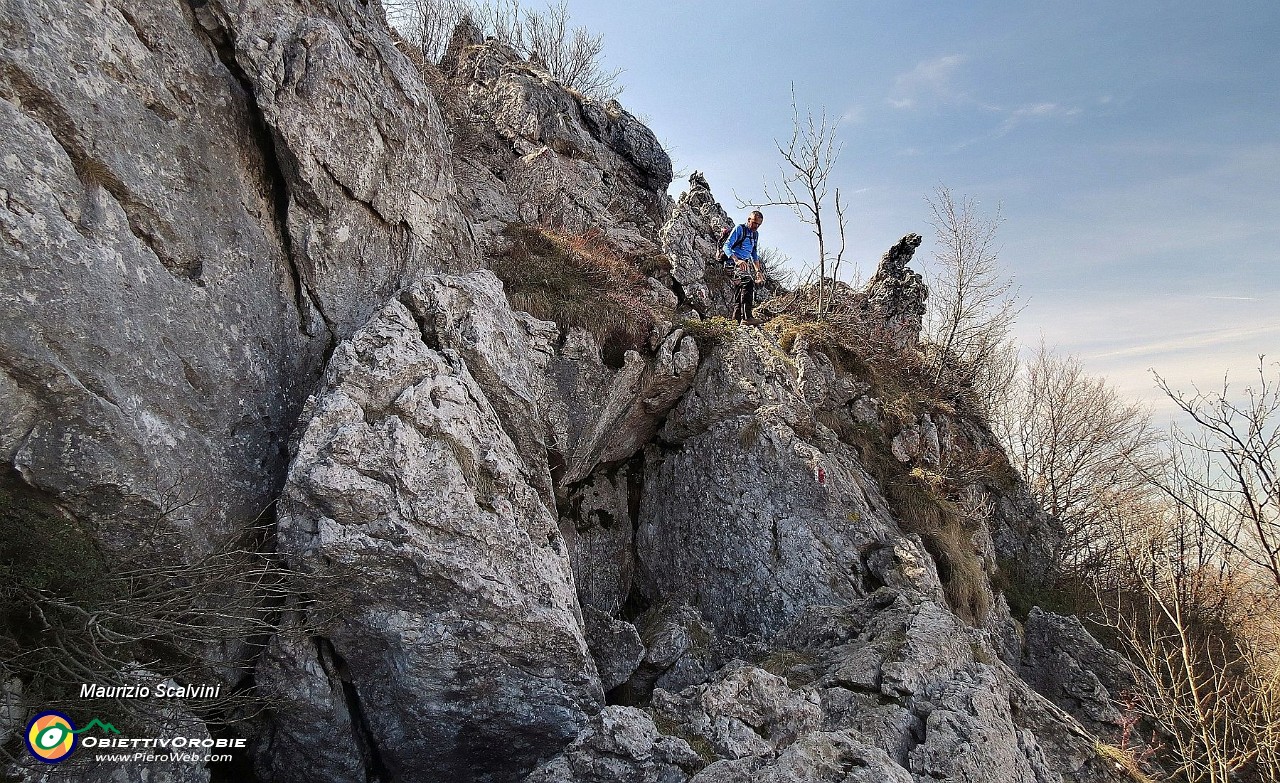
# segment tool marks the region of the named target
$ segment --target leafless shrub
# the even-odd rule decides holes
[[[1273,378],[1268,376],[1265,361],[1260,356],[1257,383],[1245,389],[1243,403],[1232,402],[1228,382],[1224,379],[1221,391],[1188,395],[1172,390],[1159,375],[1156,380],[1172,401],[1198,425],[1198,431],[1174,433],[1182,452],[1170,479],[1158,482],[1161,489],[1168,498],[1280,590],[1280,372]]]
[[[217,696],[189,702],[199,714],[221,720],[250,718],[267,705],[256,694],[234,687],[234,654],[223,664],[214,663],[229,649],[260,647],[276,630],[276,611],[287,601],[306,601],[325,590],[317,582],[304,583],[271,553],[273,528],[266,516],[233,535],[214,536],[193,554],[190,532],[165,516],[176,509],[166,507],[152,520],[135,520],[134,531],[144,534],[127,547],[108,554],[78,520],[30,494],[7,488],[0,495],[0,684],[14,677],[23,683],[26,696],[46,707],[81,711],[86,705],[80,694],[81,685],[125,686],[168,678],[182,684],[228,683]],[[154,718],[151,701],[115,697],[91,702],[123,720],[143,724]]]
[[[1010,330],[1019,310],[1016,291],[1000,266],[995,238],[1001,219],[998,209],[993,219],[978,214],[976,203],[969,197],[956,198],[946,186],[939,186],[932,197],[927,197],[938,247],[926,275],[930,291],[930,305],[925,316],[924,333],[927,353],[937,382],[976,390],[979,402],[989,406],[997,401],[989,398],[1007,385],[1011,372]]]
[[[1256,584],[1237,578],[1232,553],[1191,515],[1180,512],[1175,505],[1162,527],[1150,528],[1126,542],[1123,550],[1129,569],[1113,591],[1114,600],[1104,604],[1104,612],[1133,663],[1141,670],[1146,687],[1136,692],[1136,708],[1168,743],[1167,751],[1158,756],[1171,770],[1173,779],[1222,783],[1233,780],[1278,780],[1280,771],[1275,741],[1280,735],[1280,667],[1276,652],[1275,616],[1280,602],[1257,593]]]
[[[1115,567],[1117,535],[1151,513],[1154,491],[1149,479],[1164,466],[1163,436],[1151,426],[1147,412],[1140,405],[1124,401],[1104,379],[1087,376],[1076,357],[1056,355],[1042,344],[991,419],[993,429],[1005,447],[1013,466],[1024,476],[1032,493],[1041,506],[1063,524],[1066,534],[1054,559],[1058,573],[1053,576],[1060,581],[1097,580],[1103,572]]]
[[[775,139],[775,145],[782,160],[777,185],[764,185],[764,200],[752,203],[738,199],[740,207],[784,206],[790,208],[801,222],[810,225],[817,242],[816,281],[811,270],[807,284],[816,286],[816,315],[820,321],[831,311],[840,269],[846,247],[845,229],[847,223],[839,188],[831,189],[830,174],[843,146],[836,141],[837,122],[829,119],[823,109],[816,116],[808,109],[802,119],[792,86],[793,127],[791,139],[785,144]],[[835,213],[834,224],[824,224],[824,211],[830,205]],[[840,248],[833,253],[832,233],[838,234]],[[828,194],[834,197],[828,204]]]
[[[542,10],[529,10],[521,6],[519,0],[387,0],[388,19],[416,46],[425,62],[438,63],[445,50],[454,27],[465,17],[470,17],[483,33],[511,47],[522,56],[542,65],[562,85],[599,101],[615,100],[623,91],[618,82],[621,69],[608,70],[603,65],[603,36],[572,25],[567,3],[563,0]]]

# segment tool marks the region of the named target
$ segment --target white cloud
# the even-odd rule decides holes
[[[1085,285],[1075,289],[1040,290],[1015,327],[1023,345],[1034,345],[1041,339],[1065,353],[1076,353],[1090,373],[1107,377],[1123,395],[1150,405],[1161,416],[1174,413],[1174,406],[1156,386],[1151,370],[1157,371],[1176,390],[1220,383],[1224,373],[1243,378],[1256,365],[1259,354],[1275,355],[1280,323],[1270,303],[1280,296],[1280,291],[1259,291],[1259,298],[1195,293],[1136,295],[1118,290],[1107,292]]]
[[[1067,107],[1051,102],[1040,102],[1019,107],[1007,112],[1006,118],[998,130],[997,135],[1005,135],[1019,125],[1028,121],[1038,121],[1071,117],[1081,114],[1081,109],[1074,107]]]
[[[854,106],[847,109],[839,118],[839,123],[844,125],[859,124],[865,120],[866,113],[862,106]]]
[[[1280,333],[1280,324],[1266,324],[1268,325],[1234,328],[1215,328],[1192,331],[1165,339],[1158,339],[1130,346],[1122,349],[1094,354],[1091,358],[1100,359],[1130,357],[1156,357],[1213,347],[1243,343],[1266,335]]]
[[[920,62],[912,70],[898,75],[895,79],[892,93],[888,100],[890,105],[898,109],[913,109],[924,100],[933,100],[948,103],[957,101],[966,97],[965,93],[957,89],[953,82],[954,75],[967,60],[963,55],[951,54]]]

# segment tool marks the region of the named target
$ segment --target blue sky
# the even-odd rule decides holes
[[[1280,2],[1130,2],[771,2],[639,4],[569,0],[574,22],[604,35],[606,64],[624,69],[622,104],[648,122],[684,172],[701,169],[731,214],[737,214],[733,195],[759,200],[762,182],[778,170],[773,139],[789,136],[791,84],[801,105],[839,118],[844,149],[832,179],[848,198],[850,255],[868,275],[882,252],[906,232],[925,234],[920,259],[932,254],[924,196],[940,184],[976,199],[986,214],[1002,207],[1001,255],[1027,301],[1016,332],[1027,345],[1041,340],[1079,355],[1091,372],[1108,376],[1125,394],[1161,405],[1148,369],[1153,367],[1179,387],[1220,385],[1224,371],[1244,381],[1261,353],[1280,358]],[[769,210],[761,239],[799,260],[813,255],[811,234],[784,209]]]

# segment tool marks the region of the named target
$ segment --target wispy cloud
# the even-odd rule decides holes
[[[1127,347],[1123,349],[1093,354],[1090,358],[1100,359],[1124,357],[1159,356],[1174,353],[1181,353],[1204,348],[1236,343],[1253,338],[1271,334],[1280,333],[1280,323],[1252,327],[1209,329],[1190,332],[1167,339],[1151,341]]]
[[[967,59],[963,55],[951,54],[920,62],[911,70],[898,75],[895,79],[893,89],[888,101],[893,107],[906,110],[915,108],[923,101],[937,101],[948,103],[963,98],[966,94],[954,85],[954,76]]]
[[[860,106],[852,106],[845,111],[839,118],[839,124],[846,125],[859,124],[863,122],[867,116],[864,108]]]
[[[970,109],[996,116],[1000,120],[993,129],[948,146],[948,152],[953,153],[980,142],[1004,136],[1022,124],[1066,119],[1082,114],[1081,108],[1047,100],[1018,105],[1011,108],[984,100],[962,85],[960,75],[968,60],[965,55],[949,54],[920,62],[913,68],[895,77],[888,103],[898,110],[911,110],[935,106],[944,106]]]
[[[1003,136],[1024,122],[1060,119],[1076,116],[1082,112],[1080,108],[1063,106],[1057,103],[1049,102],[1041,102],[1022,106],[1008,111],[1000,110],[1007,115],[996,134]]]

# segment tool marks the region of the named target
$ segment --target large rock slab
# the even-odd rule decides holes
[[[1106,648],[1090,635],[1077,617],[1058,615],[1033,606],[1026,620],[1024,649],[1020,670],[1025,680],[1044,696],[1079,720],[1093,732],[1106,737],[1120,731],[1123,721],[1118,702],[1124,695],[1136,692],[1144,685],[1138,671],[1120,654]]]
[[[317,373],[324,341],[307,333],[301,295],[275,216],[273,162],[255,137],[253,105],[228,69],[210,55],[183,2],[153,4],[25,2],[6,5],[0,32],[0,220],[0,389],[0,455],[29,484],[53,494],[82,515],[113,520],[104,537],[127,546],[129,521],[171,511],[180,495],[196,502],[171,516],[216,524],[223,515],[251,520],[265,507],[284,467],[279,455],[305,392]]]
[[[343,692],[343,704],[319,712],[304,698],[297,715],[283,710],[275,724],[273,745],[263,756],[264,775],[276,780],[317,780],[305,760],[329,744],[349,746],[344,765],[360,758],[366,772],[404,779],[509,780],[567,744],[604,699],[585,639],[567,554],[553,509],[548,507],[495,406],[460,352],[444,347],[429,326],[441,317],[416,301],[443,302],[423,289],[405,301],[393,300],[333,356],[320,391],[310,400],[280,509],[279,546],[297,567],[337,583],[337,616],[323,626],[321,666],[276,655],[260,668],[260,687],[284,696],[311,688],[322,695]],[[498,284],[487,272],[440,287],[469,286],[477,296]],[[326,779],[342,780],[343,765],[332,766]]]
[[[480,264],[456,196],[448,135],[439,109],[417,70],[394,46],[380,5],[349,0],[310,0],[300,3],[211,1],[196,10],[197,20],[250,87],[285,181],[288,235],[298,273],[322,319],[339,339],[348,335],[398,289],[432,271],[473,269]]]
[[[720,635],[768,637],[783,629],[811,604],[836,604],[860,598],[891,579],[902,579],[925,591],[941,592],[931,560],[918,540],[903,536],[855,451],[817,421],[817,412],[846,398],[850,391],[832,375],[830,364],[792,358],[743,332],[729,338],[702,364],[694,381],[659,433],[660,457],[646,461],[645,487],[636,539],[638,589],[650,605],[684,601],[698,608]],[[887,549],[909,551],[886,570],[874,553]]]

